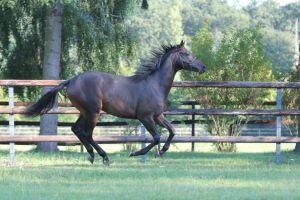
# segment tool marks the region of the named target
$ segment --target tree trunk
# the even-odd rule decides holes
[[[54,8],[51,8],[46,19],[45,38],[44,54],[43,69],[43,79],[52,79],[54,80],[59,79],[60,69],[61,42],[62,20],[62,6],[59,0],[57,0]],[[41,116],[40,131],[40,135],[57,135],[57,115],[51,114],[46,114]],[[56,142],[40,142],[38,145],[38,150],[48,152],[52,152],[58,150]],[[43,87],[43,94],[50,90],[52,87]]]

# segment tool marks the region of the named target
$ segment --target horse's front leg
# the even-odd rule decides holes
[[[141,122],[149,132],[152,135],[153,139],[153,143],[152,141],[149,145],[142,149],[138,151],[134,152],[133,152],[128,156],[135,156],[144,155],[156,145],[159,143],[160,139],[160,135],[157,130],[155,126],[155,122],[154,121],[153,116],[150,116],[146,117],[139,119]]]
[[[162,114],[155,119],[156,123],[163,127],[167,129],[169,133],[169,135],[166,142],[165,143],[161,150],[159,150],[159,154],[156,156],[160,156],[162,155],[169,149],[171,141],[175,135],[175,131],[173,127],[170,122],[168,122],[165,118],[163,114]]]

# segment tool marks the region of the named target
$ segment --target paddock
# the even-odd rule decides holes
[[[151,152],[147,157],[147,162],[140,162],[140,158],[128,158],[128,152],[108,152],[113,163],[108,167],[102,165],[99,156],[92,166],[86,159],[86,155],[80,152],[78,146],[76,150],[61,151],[54,153],[44,153],[33,151],[19,151],[16,155],[17,161],[15,166],[4,165],[7,161],[7,153],[0,150],[0,161],[1,165],[0,176],[0,185],[1,199],[8,200],[12,197],[22,200],[29,199],[117,199],[180,199],[274,199],[298,199],[300,195],[299,189],[300,163],[299,156],[291,152],[282,151],[281,165],[274,163],[274,152],[252,152],[220,153],[208,151],[194,152],[169,152],[162,158],[154,158]],[[256,148],[258,144],[240,144],[249,148]],[[201,150],[206,145],[201,143]]]
[[[187,81],[183,81],[179,82],[174,82],[172,87],[187,88],[207,87],[230,88],[272,88],[277,90],[277,96],[276,100],[277,108],[276,110],[232,110],[210,109],[172,109],[165,112],[165,115],[238,115],[269,115],[276,116],[276,137],[266,136],[252,137],[254,136],[240,136],[236,137],[230,136],[226,137],[218,136],[209,136],[201,137],[192,135],[188,137],[180,136],[175,137],[172,142],[177,143],[192,143],[199,142],[210,143],[214,142],[249,143],[276,143],[276,162],[280,164],[280,143],[296,143],[300,142],[300,137],[281,137],[281,116],[288,115],[300,115],[300,110],[285,110],[281,109],[282,89],[287,88],[296,89],[300,88],[300,82],[239,82],[235,81],[223,82]],[[14,144],[17,143],[26,144],[26,143],[49,142],[79,143],[78,139],[74,136],[66,136],[60,135],[50,136],[39,136],[35,135],[27,136],[14,135],[14,114],[24,114],[24,103],[19,103],[20,106],[15,107],[14,102],[14,87],[26,86],[27,87],[55,86],[62,82],[62,80],[0,80],[0,86],[9,87],[9,107],[0,109],[0,114],[10,114],[10,119],[9,121],[10,131],[9,135],[0,135],[0,143],[10,143],[10,163],[14,164],[14,153],[15,155]],[[122,143],[148,143],[153,140],[149,137],[144,135],[143,131],[141,131],[142,135],[140,136],[95,136],[94,139],[97,143],[105,144]],[[48,114],[77,114],[80,112],[74,108],[69,107],[67,108],[59,108],[50,110]],[[166,138],[162,137],[161,142],[165,142]]]

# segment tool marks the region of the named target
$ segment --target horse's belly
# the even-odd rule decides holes
[[[103,105],[102,110],[107,113],[118,117],[127,118],[135,119],[136,118],[136,114],[135,109],[131,108],[132,107],[120,102],[114,102],[114,104],[107,103],[103,103]]]

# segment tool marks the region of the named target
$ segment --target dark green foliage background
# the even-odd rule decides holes
[[[138,0],[116,0],[94,1],[90,0],[78,1],[66,1],[61,1],[63,6],[63,20],[61,66],[61,79],[67,79],[84,71],[93,70],[125,75],[133,74],[135,70],[144,59],[149,57],[150,51],[163,43],[177,43],[182,39],[186,40],[189,49],[191,37],[208,22],[208,30],[212,35],[214,46],[219,46],[224,33],[230,29],[238,31],[250,28],[259,27],[259,31],[262,35],[262,44],[264,53],[271,64],[273,75],[277,79],[288,76],[293,62],[293,35],[295,18],[300,15],[300,3],[296,2],[282,6],[274,1],[265,1],[259,4],[254,1],[246,7],[241,8],[229,5],[226,1],[214,0],[210,1],[206,0],[163,0],[159,1],[147,0],[149,6],[147,10],[141,9],[142,1]],[[0,79],[41,79],[43,66],[45,20],[47,13],[47,8],[52,7],[55,1],[47,0],[36,1],[22,0],[6,0],[0,2]],[[19,97],[25,100],[35,98],[40,94],[39,89],[33,88],[17,88],[16,91]],[[174,92],[175,97],[181,97]]]

